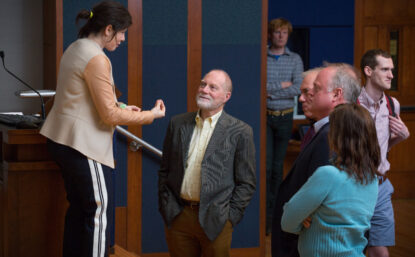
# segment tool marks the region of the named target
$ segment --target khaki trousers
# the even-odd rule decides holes
[[[183,210],[174,220],[170,228],[165,227],[166,238],[170,255],[172,257],[229,257],[233,230],[231,222],[228,220],[225,225],[223,230],[214,241],[210,241],[201,227],[198,219],[199,209],[196,207],[185,206]]]

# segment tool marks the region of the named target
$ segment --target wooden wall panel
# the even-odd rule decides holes
[[[378,38],[377,48],[385,49],[389,50],[389,33],[391,28],[387,26],[383,25],[379,25],[378,28],[378,33],[377,40]],[[365,34],[365,39],[367,38]]]
[[[62,0],[44,0],[43,3],[43,72],[43,79],[44,83],[43,88],[55,90],[56,88],[57,77],[60,59],[63,53],[63,37],[62,33],[63,27],[62,15],[63,13],[63,7]]]
[[[400,16],[398,20],[399,21],[404,18],[412,18],[414,14],[414,0],[374,0],[376,1],[370,0],[372,1],[363,1],[364,3],[363,16],[366,18],[371,18],[382,19],[382,20],[390,18],[398,18],[397,13]]]
[[[260,251],[259,256],[266,256],[266,235],[265,231],[266,227],[266,101],[267,97],[266,86],[266,79],[267,81],[266,73],[267,51],[268,29],[268,0],[262,0],[261,35],[261,43],[262,47],[261,52],[261,90],[260,94],[261,96],[260,111],[261,123],[260,130],[261,128],[260,137],[260,176],[259,180],[260,210],[260,223],[259,221],[260,229],[259,231],[260,233],[259,237],[260,241]]]
[[[187,112],[196,111],[197,109],[195,98],[202,75],[202,0],[188,0],[188,26],[187,59],[188,60],[187,67]]]
[[[415,143],[415,113],[403,113],[401,116],[409,130],[411,135],[408,139],[400,143],[393,147],[389,153],[388,157],[390,161],[391,165],[391,172],[410,172],[414,170],[414,162],[413,158],[411,158],[410,154],[413,154]]]
[[[405,52],[402,56],[402,62],[400,66],[403,68],[401,74],[402,76],[399,78],[403,86],[402,89],[402,95],[406,97],[399,97],[401,105],[414,105],[415,97],[415,46],[414,42],[415,42],[415,26],[406,26],[403,28],[402,43],[402,48]]]
[[[369,49],[377,47],[378,41],[378,27],[376,26],[368,26],[363,29],[363,33],[365,36],[363,40],[364,49]]]
[[[141,251],[141,232],[142,228],[141,224],[142,210],[142,193],[141,189],[142,175],[142,157],[141,152],[136,152],[128,151],[127,200],[127,229],[126,234],[127,238],[126,242],[127,244],[126,249],[131,252],[139,254]],[[128,103],[133,105],[142,106],[142,100],[141,96],[142,86],[142,0],[128,0],[128,9],[132,17],[133,24],[128,30]],[[142,137],[142,131],[140,126],[129,126],[129,131],[138,137]]]
[[[127,207],[117,207],[115,211],[115,244],[125,249],[127,248],[127,234],[126,236],[127,228]]]

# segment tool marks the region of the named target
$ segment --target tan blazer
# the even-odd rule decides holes
[[[114,164],[112,138],[115,125],[128,125],[149,124],[155,119],[151,111],[136,112],[119,108],[115,95],[115,89],[112,74],[112,69],[110,61],[97,43],[84,37],[72,43],[65,52],[61,60],[54,104],[41,129],[40,133],[53,141],[73,148],[88,157],[114,169]]]

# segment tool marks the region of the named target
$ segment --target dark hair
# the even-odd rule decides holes
[[[339,169],[343,170],[353,177],[361,184],[366,184],[375,179],[380,161],[380,149],[377,137],[376,127],[372,118],[367,110],[363,107],[354,103],[352,104],[342,104],[337,106],[331,113],[329,118],[330,122],[329,141],[330,149],[335,153],[331,160],[333,165]]]
[[[366,77],[366,75],[364,71],[364,68],[367,66],[374,70],[375,68],[378,64],[376,57],[379,56],[381,56],[385,58],[391,58],[391,55],[387,52],[381,49],[370,49],[372,50],[368,50],[362,57],[360,66],[361,70],[365,77]]]
[[[97,34],[108,25],[112,25],[114,32],[114,37],[117,32],[125,29],[129,27],[132,23],[132,19],[130,14],[126,8],[120,3],[115,1],[104,1],[97,4],[89,11],[84,9],[79,12],[76,17],[76,23],[77,25],[80,19],[87,19],[87,22],[80,29],[78,34],[78,38],[82,38],[87,37],[91,34]]]

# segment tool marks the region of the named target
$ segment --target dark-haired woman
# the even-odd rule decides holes
[[[315,172],[297,193],[285,205],[281,223],[282,229],[288,232],[299,234],[298,249],[301,256],[364,256],[363,250],[367,243],[364,233],[369,229],[377,198],[378,184],[376,174],[380,159],[380,151],[377,140],[376,130],[373,120],[367,110],[357,104],[345,104],[337,107],[329,116],[330,122],[329,140],[330,148],[333,152],[332,165],[319,167]]]
[[[128,106],[117,101],[115,93],[111,62],[102,50],[114,51],[125,39],[125,32],[131,24],[131,17],[127,9],[118,2],[106,1],[97,4],[91,11],[82,10],[77,16],[76,20],[86,19],[85,25],[80,29],[77,40],[69,46],[63,55],[61,60],[54,104],[42,128],[40,133],[48,138],[48,147],[54,158],[62,170],[69,207],[66,214],[63,248],[63,256],[74,257],[92,256],[96,257],[108,256],[109,228],[112,218],[113,206],[111,172],[114,166],[112,138],[115,125],[136,125],[152,123],[155,118],[162,118],[165,114],[165,108],[162,100],[157,100],[154,107],[149,111],[141,111],[137,106]]]

